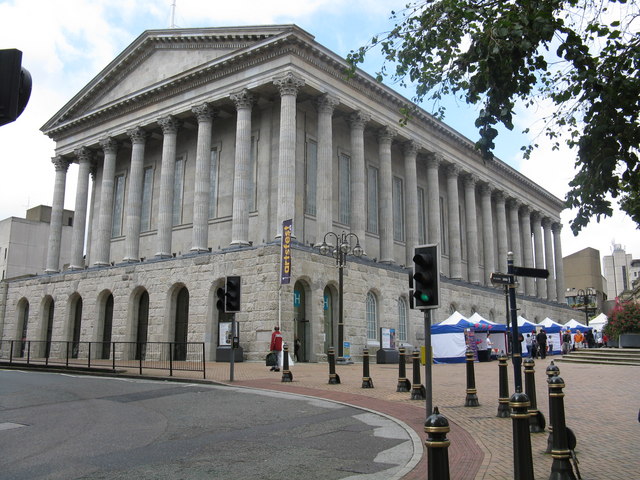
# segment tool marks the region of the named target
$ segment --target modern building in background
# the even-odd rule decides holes
[[[44,273],[46,264],[51,215],[52,210],[50,206],[41,205],[27,210],[25,218],[11,217],[0,221],[0,264],[1,280],[30,275],[39,275]],[[63,246],[59,260],[59,268],[63,270],[70,260],[70,249],[74,215],[73,211],[63,210],[62,215],[61,244]]]
[[[607,295],[609,300],[613,300],[626,290],[631,289],[633,277],[631,276],[633,271],[637,276],[637,270],[632,268],[632,255],[626,253],[624,246],[614,243],[611,255],[604,256],[602,260],[603,264],[604,273],[607,283]]]
[[[280,324],[287,343],[300,338],[302,361],[323,361],[342,327],[353,357],[379,345],[380,328],[395,328],[398,343],[418,345],[424,341],[423,312],[409,310],[407,273],[417,244],[439,244],[442,292],[433,322],[445,319],[455,310],[504,323],[506,314],[503,287],[490,284],[491,272],[507,272],[507,252],[513,252],[515,265],[549,269],[549,279],[519,278],[518,313],[534,322],[549,317],[562,323],[574,315],[565,302],[560,215],[564,202],[498,159],[483,160],[467,138],[418,108],[405,126],[399,126],[400,110],[413,108],[409,101],[361,70],[348,77],[345,60],[316,42],[313,36],[294,25],[156,30],[144,32],[41,128],[57,144],[53,163],[56,173],[50,234],[47,243],[46,276],[6,282],[1,307],[3,339],[17,338],[23,330],[33,340],[147,342],[204,342],[208,361],[223,342],[221,326],[228,319],[216,309],[216,292],[228,275],[241,275],[240,343],[248,360],[263,359],[274,325]],[[357,243],[364,251],[362,258],[347,254],[344,270],[344,323],[340,327],[338,274],[335,259],[321,254],[317,247],[325,240],[334,247],[344,232],[353,249]],[[79,163],[72,240],[68,246],[62,241],[64,188],[69,164]],[[292,219],[289,282],[282,283],[281,246],[282,224]],[[70,255],[69,268],[61,270],[62,253]]]
[[[581,313],[575,314],[575,319],[585,323],[587,318],[591,318],[603,311],[603,303],[607,300],[606,293],[606,281],[601,272],[600,252],[593,248],[589,247],[563,258],[566,290],[565,297],[568,305]]]

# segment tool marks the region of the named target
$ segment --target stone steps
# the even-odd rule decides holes
[[[640,366],[640,349],[632,348],[598,348],[596,349],[583,349],[574,351],[557,359],[560,362],[584,363],[599,364],[626,365]]]

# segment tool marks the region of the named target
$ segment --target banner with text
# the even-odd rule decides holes
[[[290,284],[291,274],[291,249],[292,227],[292,219],[283,221],[282,225],[281,246],[281,284]]]

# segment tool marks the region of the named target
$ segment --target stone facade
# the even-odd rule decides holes
[[[26,320],[29,339],[79,341],[205,341],[208,359],[213,359],[219,339],[215,292],[227,275],[242,275],[241,345],[248,359],[262,359],[274,324],[280,323],[288,341],[301,337],[304,361],[320,361],[337,338],[338,273],[333,258],[321,256],[316,247],[329,231],[355,233],[366,255],[358,260],[350,255],[344,271],[344,339],[352,344],[351,354],[357,358],[365,345],[377,346],[379,327],[398,328],[403,343],[419,345],[423,337],[422,313],[408,310],[407,269],[417,244],[440,243],[443,301],[433,321],[445,319],[453,309],[469,315],[475,311],[496,322],[505,318],[503,292],[489,284],[490,273],[506,269],[506,251],[514,251],[516,265],[549,269],[549,280],[520,279],[520,313],[533,320],[550,317],[563,322],[572,314],[564,304],[560,222],[562,202],[499,160],[483,161],[470,141],[419,109],[404,127],[398,124],[399,110],[410,106],[407,100],[361,71],[347,78],[345,62],[296,26],[286,26],[157,30],[145,32],[41,128],[57,142],[53,163],[56,175],[47,258],[47,276],[5,283],[1,307],[4,339],[14,339]],[[70,269],[60,272],[61,243],[59,235],[67,169],[70,162],[80,163],[75,211],[88,221],[74,224]],[[279,238],[282,221],[293,219],[292,285],[279,287]]]

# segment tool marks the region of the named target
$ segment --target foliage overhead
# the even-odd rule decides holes
[[[546,118],[542,133],[552,140],[554,150],[563,142],[576,152],[576,173],[566,197],[567,208],[577,208],[576,216],[570,223],[575,235],[595,217],[612,215],[611,197],[640,227],[640,165],[638,161],[638,148],[640,140],[640,6],[636,0],[537,0],[418,0],[409,3],[402,12],[392,12],[393,30],[372,38],[367,44],[347,56],[353,72],[371,49],[380,48],[386,61],[377,76],[380,82],[385,75],[405,86],[410,82],[415,88],[414,102],[433,102],[435,115],[441,118],[445,112],[439,101],[450,95],[481,106],[475,123],[481,135],[476,145],[486,159],[491,159],[499,123],[512,130],[515,104],[520,101],[528,108],[542,100],[550,100],[555,106],[554,112]],[[521,147],[526,158],[538,144]]]

